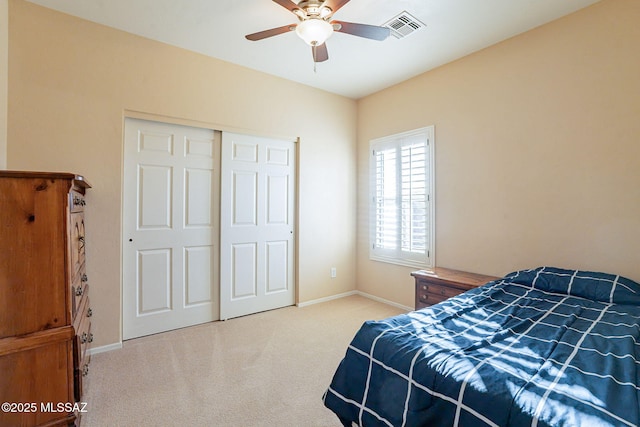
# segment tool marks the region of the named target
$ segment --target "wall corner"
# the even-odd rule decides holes
[[[7,169],[7,154],[8,96],[8,32],[8,0],[0,0],[0,169]]]

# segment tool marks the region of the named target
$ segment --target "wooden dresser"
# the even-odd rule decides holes
[[[55,426],[78,425],[80,420],[83,376],[87,374],[89,360],[86,350],[92,339],[88,293],[89,287],[85,267],[85,190],[91,187],[82,176],[64,173],[0,171],[0,403],[7,402],[12,406],[4,405],[0,414],[0,426]]]
[[[432,270],[421,270],[410,273],[415,279],[415,309],[417,310],[440,302],[496,279],[497,277],[465,272],[441,267],[437,267]]]

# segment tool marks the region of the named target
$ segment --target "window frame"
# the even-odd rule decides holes
[[[418,268],[433,268],[435,264],[435,127],[431,125],[426,127],[370,140],[369,147],[370,154],[369,177],[369,255],[370,260]],[[402,185],[401,180],[397,178],[402,173],[401,169],[396,171],[395,190],[396,222],[397,230],[395,237],[398,247],[390,249],[376,247],[377,234],[378,184],[376,151],[396,149],[396,168],[402,164],[402,158],[397,155],[401,150],[403,145],[407,146],[408,142],[424,136],[425,150],[425,174],[424,172],[426,200],[425,219],[425,254],[404,250],[401,246],[402,232]]]

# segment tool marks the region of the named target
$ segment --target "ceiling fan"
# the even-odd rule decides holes
[[[335,32],[339,32],[380,41],[386,39],[390,33],[389,28],[371,25],[332,20],[331,16],[351,0],[304,0],[297,3],[291,0],[272,0],[276,3],[294,13],[299,20],[298,24],[291,24],[254,33],[245,36],[248,40],[255,41],[293,31],[308,44],[312,47],[312,52],[314,63],[328,60],[328,53],[325,41]]]

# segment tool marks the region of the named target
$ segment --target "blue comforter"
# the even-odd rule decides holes
[[[346,426],[353,422],[362,426],[638,426],[640,422],[640,285],[623,277],[600,273],[541,267],[536,269],[519,271],[431,307],[380,321],[367,321],[353,339],[324,397],[324,404],[336,413]]]

